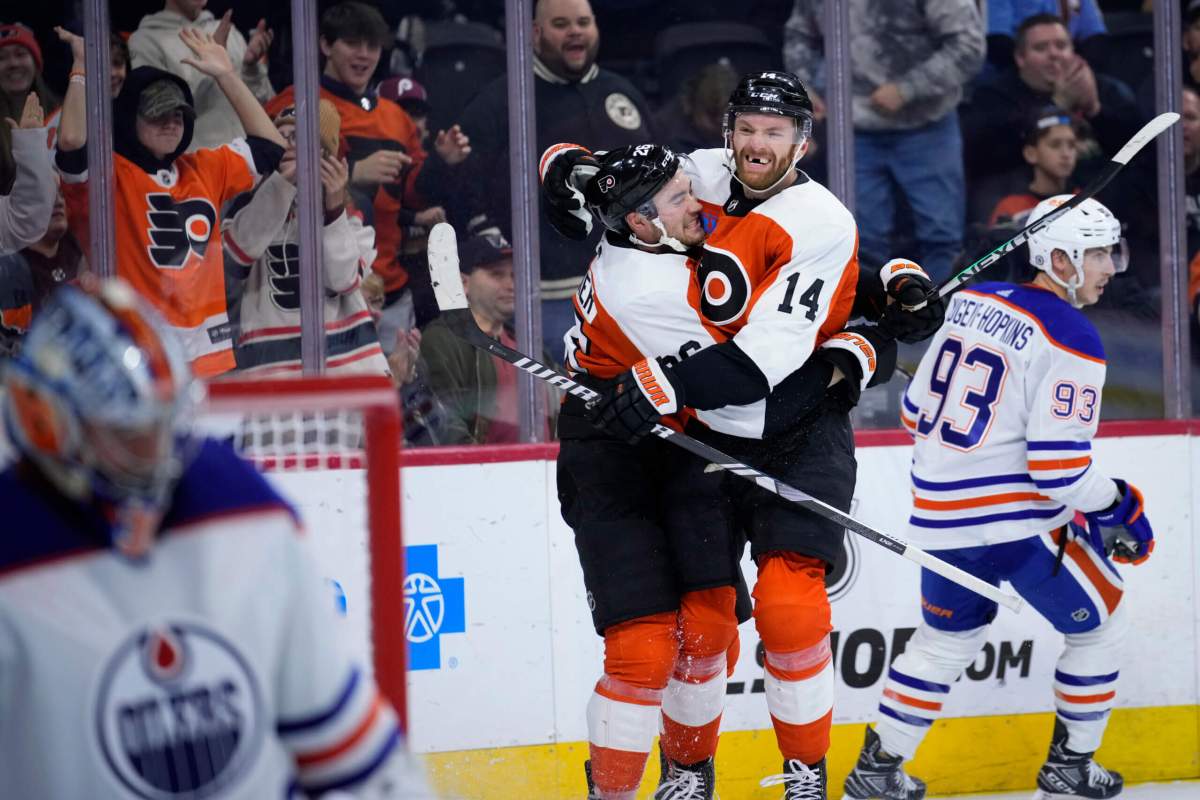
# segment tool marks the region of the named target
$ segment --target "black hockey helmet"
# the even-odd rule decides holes
[[[630,230],[625,220],[627,213],[638,212],[652,218],[657,214],[652,202],[654,195],[674,177],[680,166],[680,158],[668,147],[652,144],[640,144],[613,149],[597,156],[601,167],[585,187],[585,199],[589,209],[601,220],[605,227],[619,234],[628,234]]]
[[[813,105],[807,91],[797,76],[787,71],[764,71],[744,74],[728,100],[724,124],[726,136],[732,131],[736,115],[740,113],[752,113],[775,114],[797,118],[797,125],[804,137],[810,136],[813,116]]]

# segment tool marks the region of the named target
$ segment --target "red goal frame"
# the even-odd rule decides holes
[[[325,376],[294,378],[238,378],[208,383],[205,411],[216,413],[270,414],[291,411],[362,411],[364,451],[344,454],[252,459],[262,470],[365,469],[367,484],[367,515],[370,569],[371,637],[375,677],[381,693],[391,702],[407,732],[405,604],[402,596],[405,577],[401,514],[401,460],[402,434],[398,392],[390,379],[383,376]]]

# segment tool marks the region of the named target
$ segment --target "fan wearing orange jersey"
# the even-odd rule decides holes
[[[233,332],[227,309],[219,213],[226,203],[253,186],[277,166],[285,145],[276,127],[234,69],[226,50],[208,34],[186,28],[178,35],[194,54],[184,62],[215,79],[238,115],[248,136],[221,147],[185,154],[193,132],[194,108],[190,90],[180,77],[150,66],[133,69],[113,105],[114,181],[113,213],[116,230],[116,272],[159,311],[180,338],[196,376],[213,377],[234,369]],[[87,252],[89,227],[85,80],[73,77],[64,101],[56,157],[73,232]],[[59,38],[70,44],[74,59],[73,73],[84,74],[84,39],[57,27]]]
[[[367,221],[375,228],[377,256],[371,268],[385,279],[385,305],[378,322],[380,342],[389,353],[399,331],[408,332],[416,323],[408,272],[400,261],[402,230],[399,220],[401,209],[418,211],[443,201],[452,182],[449,167],[461,163],[470,153],[469,139],[456,125],[436,133],[432,152],[425,152],[416,124],[398,104],[367,92],[384,47],[391,47],[392,32],[378,9],[357,0],[344,0],[326,9],[320,20],[320,48],[325,60],[320,83],[320,97],[332,103],[341,117],[341,131],[351,171],[351,189],[360,210],[370,214]],[[296,102],[294,87],[287,87],[266,104],[271,115]]]

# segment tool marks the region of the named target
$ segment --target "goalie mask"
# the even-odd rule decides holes
[[[95,501],[111,515],[114,545],[129,556],[143,555],[149,547],[183,466],[193,386],[185,357],[170,334],[165,332],[155,313],[124,282],[90,280],[86,289],[64,286],[53,295],[33,321],[19,356],[10,361],[4,373],[4,420],[13,443],[64,495],[77,502]]]
[[[1077,295],[1085,280],[1085,257],[1092,248],[1109,248],[1115,274],[1124,272],[1128,265],[1128,250],[1121,233],[1120,223],[1105,206],[1092,198],[1087,198],[1079,205],[1028,238],[1031,265],[1046,273],[1051,280],[1066,290],[1071,304],[1078,309],[1084,305]],[[1061,194],[1044,200],[1031,211],[1028,219],[1034,222],[1072,199],[1073,195]],[[1074,278],[1066,281],[1054,271],[1052,254],[1056,250],[1062,250],[1074,268]]]
[[[635,244],[645,246],[656,246],[640,240],[633,234],[625,218],[628,213],[638,213],[650,220],[661,233],[660,243],[680,252],[686,251],[686,246],[668,234],[660,219],[654,200],[655,195],[676,175],[681,165],[681,158],[667,147],[651,144],[643,144],[618,148],[597,155],[601,167],[585,187],[585,199],[588,207],[610,231],[626,237]]]

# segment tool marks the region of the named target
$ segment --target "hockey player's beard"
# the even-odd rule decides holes
[[[762,156],[753,156],[745,152],[736,154],[737,178],[747,187],[752,190],[765,191],[777,184],[792,167],[795,153],[789,152],[785,158],[781,158],[778,154],[772,153],[770,157],[774,162],[771,169],[753,174],[748,174],[746,167],[746,160],[751,157],[762,159]]]

